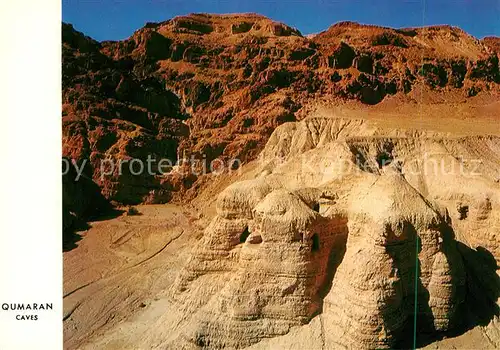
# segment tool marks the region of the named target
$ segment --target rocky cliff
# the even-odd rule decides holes
[[[466,100],[475,96],[496,96],[500,80],[498,64],[498,38],[489,38],[479,41],[458,28],[446,26],[400,29],[361,25],[350,22],[337,23],[318,35],[305,37],[298,30],[256,14],[228,15],[193,14],[158,23],[148,23],[126,40],[97,42],[77,31],[69,24],[62,25],[63,123],[63,155],[80,163],[87,159],[86,171],[107,199],[121,203],[162,203],[174,200],[186,200],[195,196],[204,185],[206,176],[183,172],[169,166],[160,172],[156,162],[150,172],[134,175],[134,168],[127,165],[120,169],[117,163],[134,159],[166,159],[174,163],[181,158],[194,158],[208,162],[216,159],[249,161],[256,157],[275,128],[283,123],[302,119],[307,113],[307,106],[321,99],[334,104],[350,100],[369,105],[378,104],[387,99],[396,99],[402,103],[420,101],[421,91],[427,91],[445,100]],[[102,166],[113,162],[114,169]]]
[[[110,204],[187,202],[197,196],[206,217],[199,221],[177,208],[166,217],[159,215],[170,207],[143,206],[145,218],[124,217],[99,226],[83,249],[77,249],[69,268],[77,277],[65,294],[68,305],[64,327],[71,347],[178,348],[326,349],[413,348],[478,328],[491,348],[500,347],[498,265],[500,261],[500,136],[454,131],[481,123],[484,110],[498,118],[499,68],[499,40],[492,37],[479,40],[453,26],[395,29],[344,22],[336,24],[318,35],[303,36],[299,30],[256,14],[226,15],[193,14],[158,23],[148,23],[126,40],[97,42],[64,23],[62,27],[63,93],[63,158],[70,167],[63,179],[64,229],[73,229],[86,219],[110,209]],[[232,169],[241,166],[242,181],[221,177],[219,187],[209,188],[212,179],[190,160],[219,160]],[[459,113],[468,105],[477,119],[433,129],[425,127],[427,110],[438,111],[431,119]],[[113,276],[114,263],[122,261],[126,269]],[[375,107],[387,122],[368,117]],[[400,127],[416,116],[418,128]],[[88,272],[81,274],[81,257],[87,258]],[[331,112],[320,114],[314,107],[319,104]],[[343,116],[344,105],[358,108]],[[162,159],[171,162],[164,168],[157,161]],[[243,165],[228,162],[234,158],[243,161]],[[212,213],[211,198],[217,196]],[[497,118],[484,124],[496,125]],[[157,159],[148,167],[147,159]]]
[[[492,136],[476,137],[459,137],[408,130],[382,130],[363,120],[316,117],[309,117],[300,122],[288,123],[277,128],[264,149],[255,178],[231,185],[217,197],[217,212],[173,286],[171,293],[185,320],[179,336],[163,345],[170,347],[199,348],[243,348],[270,338],[269,348],[282,348],[288,336],[292,343],[298,341],[297,329],[312,329],[309,348],[412,348],[416,328],[417,345],[422,346],[443,336],[460,334],[471,327],[492,323],[488,332],[495,334],[499,308],[500,282],[497,272],[500,257],[498,232],[500,196],[498,173],[500,138]]]

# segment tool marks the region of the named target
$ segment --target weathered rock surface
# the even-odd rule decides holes
[[[171,290],[173,300],[184,313],[186,323],[179,336],[163,345],[190,348],[244,348],[265,339],[270,348],[281,348],[299,335],[302,328],[316,335],[312,348],[379,348],[412,347],[415,319],[419,346],[440,335],[455,334],[477,325],[490,323],[488,334],[496,335],[500,284],[496,268],[500,256],[498,235],[500,192],[498,177],[500,138],[492,136],[462,138],[409,130],[381,130],[364,120],[315,117],[309,117],[300,122],[285,124],[277,128],[261,154],[259,175],[252,179],[232,184],[217,198],[217,212]]]
[[[244,162],[255,159],[276,127],[286,122],[299,120],[306,114],[303,110],[308,104],[320,99],[332,101],[358,100],[365,104],[377,104],[391,96],[414,102],[417,92],[430,91],[445,100],[498,94],[499,77],[497,42],[494,37],[479,41],[457,28],[447,26],[405,29],[400,30],[342,22],[313,37],[304,38],[298,30],[256,14],[228,15],[193,14],[158,23],[148,23],[126,40],[115,42],[97,42],[76,31],[71,25],[62,24],[63,94],[63,155],[78,161],[89,160],[89,171],[107,199],[127,204],[141,202],[156,203],[193,198],[203,186],[203,177],[174,171],[165,176],[158,176],[157,168],[153,166],[153,175],[135,176],[126,171],[109,175],[99,167],[105,158],[116,161],[137,158],[145,162],[148,155],[155,159],[168,159],[175,162],[184,156],[210,161],[216,158],[227,160],[238,158]]]

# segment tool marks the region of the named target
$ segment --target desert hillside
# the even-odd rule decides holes
[[[374,119],[339,117],[325,111],[312,114],[301,121],[286,123],[276,128],[257,160],[243,166],[239,175],[222,176],[205,188],[191,204],[139,205],[139,215],[121,216],[92,223],[83,231],[77,247],[64,254],[65,348],[106,349],[299,349],[388,348],[491,349],[500,347],[499,309],[500,285],[499,270],[500,136],[484,135],[457,136],[446,132],[388,126]]]
[[[63,66],[63,157],[86,165],[79,181],[75,181],[75,168],[64,177],[64,224],[69,234],[64,256],[64,336],[66,349],[347,349],[412,348],[447,349],[466,348],[487,349],[500,348],[500,234],[500,103],[499,38],[476,39],[459,28],[448,26],[394,29],[342,21],[316,35],[303,36],[299,30],[256,14],[209,15],[194,14],[144,26],[123,42],[97,42],[67,24],[62,24]],[[104,169],[101,164],[150,157],[182,162],[168,168],[164,175]],[[201,166],[192,159],[227,164],[225,171],[200,172]],[[135,204],[139,210],[120,213],[116,208]]]
[[[125,40],[117,42],[97,42],[74,29],[69,23],[62,26],[63,64],[63,155],[80,163],[87,159],[84,175],[95,182],[106,199],[124,204],[159,203],[188,200],[196,196],[207,181],[207,177],[173,171],[166,176],[131,176],[129,169],[103,176],[102,159],[146,159],[147,154],[156,159],[169,159],[174,163],[181,157],[210,161],[215,159],[249,161],[256,157],[275,128],[283,123],[302,119],[319,104],[338,106],[348,102],[355,108],[382,108],[381,113],[394,112],[401,106],[411,106],[408,120],[431,115],[437,118],[494,116],[498,109],[497,101],[500,76],[498,65],[498,38],[476,39],[458,28],[446,26],[420,28],[394,29],[345,22],[339,23],[312,37],[304,37],[298,30],[256,14],[228,15],[193,14],[158,23],[149,23]],[[432,111],[418,112],[417,105],[431,105]],[[87,208],[70,208],[72,213],[87,212]],[[445,112],[433,107],[437,104],[443,106]]]

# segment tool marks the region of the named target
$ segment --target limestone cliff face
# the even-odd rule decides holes
[[[456,319],[465,295],[465,275],[455,242],[450,233],[446,215],[425,200],[399,175],[385,175],[361,183],[361,187],[353,189],[352,203],[349,207],[349,235],[346,254],[335,276],[332,288],[325,298],[324,321],[332,330],[326,333],[327,341],[338,346],[361,348],[391,348],[403,335],[407,326],[412,325],[416,311],[419,331],[447,331]]]
[[[187,337],[198,345],[209,344],[213,347],[239,347],[251,345],[257,338],[285,334],[291,326],[305,324],[315,314],[319,312],[322,304],[320,296],[328,282],[333,255],[342,251],[347,232],[346,218],[339,214],[328,218],[319,214],[318,202],[308,204],[308,199],[318,194],[315,190],[292,192],[282,189],[273,190],[270,184],[257,181],[251,181],[252,187],[242,185],[242,192],[236,195],[232,187],[219,197],[218,214],[207,229],[203,241],[195,250],[182,275],[178,279],[175,288],[178,298],[188,289],[192,280],[207,273],[231,271],[231,277],[220,291],[195,318],[200,326]],[[234,334],[234,338],[217,335]],[[252,189],[253,198],[245,189]],[[253,202],[253,209],[249,210],[248,205]],[[184,302],[190,303],[189,294]],[[248,327],[248,322],[252,323],[253,327]],[[241,209],[236,213],[235,208]]]
[[[400,345],[411,338],[415,319],[420,334],[435,335],[469,326],[472,302],[484,309],[496,306],[498,295],[496,264],[499,258],[497,235],[500,187],[495,178],[494,164],[500,164],[499,156],[493,156],[475,165],[478,175],[470,175],[472,155],[494,154],[500,144],[496,137],[468,138],[447,138],[439,134],[418,135],[412,131],[382,131],[361,120],[309,118],[301,122],[284,124],[274,132],[261,155],[261,173],[256,178],[231,185],[218,196],[217,212],[172,289],[173,298],[186,310],[191,324],[175,342],[189,348],[243,348],[266,338],[280,336],[320,316],[322,346],[326,348],[389,348]],[[438,161],[443,168],[421,171],[428,160]],[[493,265],[483,265],[485,251],[493,257]],[[462,172],[450,171],[461,164]]]

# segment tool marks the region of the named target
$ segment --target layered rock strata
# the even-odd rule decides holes
[[[468,327],[471,318],[470,301],[495,308],[499,285],[495,285],[497,252],[496,231],[500,189],[494,170],[500,159],[495,153],[500,145],[500,139],[495,137],[450,138],[437,134],[416,133],[410,130],[380,130],[361,120],[327,118],[309,118],[301,122],[284,124],[274,132],[261,155],[261,172],[256,178],[233,184],[220,194],[217,201],[217,212],[172,289],[174,299],[191,314],[190,325],[176,341],[187,347],[218,348],[242,348],[266,338],[287,334],[292,327],[306,324],[316,317],[321,317],[323,344],[328,348],[389,348],[402,345],[411,338],[415,321],[420,336],[431,336]],[[493,265],[483,265],[479,245],[493,257]],[[471,174],[471,161],[482,154],[493,155],[473,166],[478,175]],[[429,164],[438,164],[438,168],[422,170]],[[457,211],[457,206],[470,207],[468,211]],[[211,284],[204,289],[210,275]],[[206,300],[194,302],[203,295]],[[487,285],[488,292],[480,292]]]

